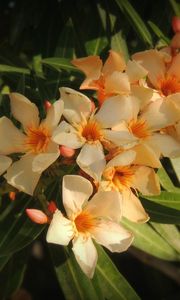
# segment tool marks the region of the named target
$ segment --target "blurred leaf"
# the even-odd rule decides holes
[[[128,0],[115,0],[115,1],[123,13],[124,13],[125,17],[129,18],[130,21],[132,25],[135,29],[138,35],[142,40],[143,41],[150,46],[153,47],[153,43],[151,35],[146,25],[139,15]]]
[[[112,35],[111,42],[111,48],[116,51],[120,51],[119,52],[123,53],[126,60],[127,61],[129,57],[128,53],[128,49],[127,46],[126,41],[123,35],[123,31],[121,29],[120,31],[115,33],[115,34]]]
[[[179,193],[175,193],[163,191],[162,190],[160,195],[152,196],[143,196],[144,199],[147,199],[158,204],[171,208],[178,210],[180,210],[180,197]]]
[[[18,252],[12,256],[0,274],[0,287],[1,285],[0,294],[0,300],[4,300],[14,292],[21,286],[23,280],[26,267],[27,260],[29,253],[26,248],[19,252]]]
[[[97,288],[98,283],[96,280],[96,288],[93,284],[93,281],[88,278],[81,270],[75,259],[73,252],[66,247],[51,245],[49,247],[53,262],[55,267],[56,275],[62,289],[67,300],[78,300],[82,299],[91,300],[103,300],[102,294]]]
[[[122,224],[133,233],[135,237],[134,240],[133,245],[138,248],[156,257],[167,260],[171,261],[175,261],[180,259],[180,257],[176,251],[155,231],[148,223],[144,224],[138,224],[131,222],[123,217]]]
[[[180,253],[180,233],[175,225],[164,224],[160,224],[151,222],[151,224],[156,231],[168,242],[171,246],[172,247],[179,253]]]
[[[78,73],[80,72],[77,68],[72,65],[69,59],[63,58],[54,57],[52,58],[46,58],[41,61],[42,63],[43,64],[48,66],[54,68],[59,71],[60,70],[62,69],[68,71],[73,71]]]
[[[179,185],[180,183],[180,158],[178,157],[179,158],[174,158],[170,159],[172,165],[178,179]]]
[[[140,299],[139,297],[133,289],[126,280],[121,274],[112,262],[111,260],[101,246],[96,245],[98,250],[98,261],[96,269],[96,273],[100,283],[105,299],[112,300],[136,300]]]
[[[0,223],[0,257],[9,255],[20,250],[25,247],[33,241],[41,233],[45,226],[36,224],[30,221],[27,217],[25,213],[25,208],[29,206],[33,208],[34,204],[31,197],[19,197],[15,201],[10,203],[0,216],[1,216]]]
[[[23,74],[21,73],[29,75],[30,74],[30,70],[25,68],[16,67],[2,64],[0,64],[0,72],[3,73],[18,73]]]
[[[4,257],[0,257],[0,273],[1,271],[7,263],[11,257],[12,256],[2,256]]]
[[[100,55],[100,54],[102,51],[107,45],[107,38],[102,36],[101,37],[101,33],[100,31],[98,35],[99,37],[92,40],[87,41],[85,44],[87,51],[87,55]]]
[[[170,42],[170,39],[164,35],[162,31],[160,30],[158,26],[151,21],[148,21],[148,23],[151,28],[158,38],[163,40],[163,42],[164,40],[167,46]]]
[[[171,180],[166,171],[162,166],[161,169],[160,167],[157,173],[160,181],[161,186],[166,190],[169,192],[180,193],[180,189],[174,186],[173,182]]]
[[[35,71],[36,75],[40,76],[38,77],[44,78],[44,76],[41,62],[42,60],[42,59],[41,55],[37,55],[33,57],[33,62],[32,67],[33,65],[33,70]]]
[[[180,17],[180,4],[178,3],[174,0],[169,0],[170,3],[174,11],[175,15]]]

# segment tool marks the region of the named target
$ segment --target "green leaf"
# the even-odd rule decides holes
[[[0,257],[0,273],[2,270],[9,260],[11,256],[2,256],[4,257]]]
[[[43,64],[53,68],[59,71],[60,70],[73,71],[78,73],[80,72],[77,68],[72,65],[69,59],[63,58],[54,57],[52,58],[46,58],[41,61],[42,63]]]
[[[25,68],[16,67],[2,64],[0,64],[0,73],[17,73],[29,75],[30,74],[30,70]]]
[[[162,259],[171,261],[175,261],[180,259],[180,257],[176,251],[155,231],[148,223],[144,224],[138,224],[131,222],[123,217],[122,222],[122,224],[133,233],[135,238],[134,239],[133,245],[138,248],[154,256]]]
[[[13,293],[21,286],[26,268],[27,259],[29,254],[29,250],[28,252],[27,249],[23,249],[23,250],[13,255],[5,266],[3,270],[0,274],[0,287],[1,285],[0,294],[0,299],[4,300]]]
[[[25,247],[33,241],[41,233],[45,226],[36,224],[30,221],[25,213],[25,210],[28,206],[33,208],[34,204],[31,197],[19,197],[15,202],[10,203],[6,209],[1,216],[0,227],[0,257],[9,255],[14,253]]]
[[[170,192],[162,191],[160,195],[152,196],[143,196],[144,199],[147,199],[153,202],[161,205],[167,207],[178,210],[180,210],[180,197],[179,193],[174,193]]]
[[[128,0],[115,0],[115,1],[123,13],[124,13],[125,17],[129,18],[130,21],[132,25],[135,29],[139,37],[146,43],[150,46],[153,47],[153,43],[151,35],[147,27],[139,15]]]
[[[180,185],[180,158],[179,157],[177,158],[170,159],[172,165],[178,179]]]
[[[169,0],[170,3],[174,11],[175,15],[180,17],[180,4],[179,4],[174,0]]]
[[[180,233],[175,225],[164,224],[160,224],[151,222],[151,224],[156,231],[168,242],[171,246],[172,247],[179,253],[180,253]]]
[[[98,261],[96,269],[96,273],[100,283],[105,299],[112,300],[136,300],[140,299],[136,293],[126,280],[117,269],[101,246],[96,245],[98,250]]]
[[[167,173],[163,167],[159,168],[159,169],[157,173],[160,181],[161,186],[166,190],[169,192],[180,193],[180,189],[174,186],[174,185]]]
[[[93,284],[93,281],[88,278],[81,270],[75,259],[73,252],[66,247],[59,246],[55,245],[50,245],[49,247],[58,280],[63,291],[64,295],[67,300],[85,300],[83,299],[90,300],[103,300],[102,294],[97,287],[98,282],[96,281],[95,287]]]
[[[164,35],[162,31],[160,30],[158,26],[151,21],[148,21],[148,23],[151,28],[158,38],[163,40],[166,44],[167,46],[170,42],[170,39]]]

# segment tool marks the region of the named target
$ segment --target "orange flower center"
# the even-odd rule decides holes
[[[82,212],[78,215],[76,217],[74,221],[75,224],[78,232],[84,233],[88,232],[91,228],[95,226],[95,220],[92,215],[87,212],[88,211],[84,211]]]
[[[142,120],[135,120],[133,119],[129,122],[128,127],[131,133],[132,132],[136,137],[141,138],[145,138],[151,135],[147,125],[146,121]]]
[[[28,152],[37,153],[35,154],[46,152],[51,137],[50,132],[47,127],[40,125],[38,128],[34,126],[29,126],[26,132],[27,138],[26,136],[25,146]]]
[[[175,76],[169,76],[167,77],[159,80],[160,89],[163,95],[166,96],[176,93],[180,92],[180,80]]]
[[[81,133],[84,138],[88,141],[91,142],[99,140],[101,140],[102,136],[101,132],[101,128],[99,124],[94,120],[93,121],[89,121],[82,129],[82,133]]]

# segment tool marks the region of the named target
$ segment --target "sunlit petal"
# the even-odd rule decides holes
[[[1,175],[8,169],[12,162],[11,158],[8,157],[3,155],[0,155],[0,175]]]

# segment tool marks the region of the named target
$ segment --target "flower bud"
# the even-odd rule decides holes
[[[55,202],[54,201],[50,201],[48,205],[48,208],[49,212],[54,213],[56,211],[57,207]]]
[[[174,32],[175,33],[180,32],[180,17],[177,16],[173,16],[171,26],[172,24],[172,28]]]
[[[91,112],[95,112],[94,111],[96,108],[95,104],[93,100],[91,100]]]
[[[9,197],[11,201],[14,201],[16,197],[16,192],[12,192],[14,191],[10,192],[9,193]]]
[[[46,112],[49,110],[52,105],[48,100],[45,100],[44,103],[44,107]]]
[[[37,209],[26,209],[26,213],[31,220],[35,223],[39,224],[43,224],[48,223],[48,218],[46,214],[42,211]]]
[[[62,156],[66,158],[70,158],[74,156],[75,152],[75,150],[73,149],[62,145],[62,146],[59,147],[60,153]]]

